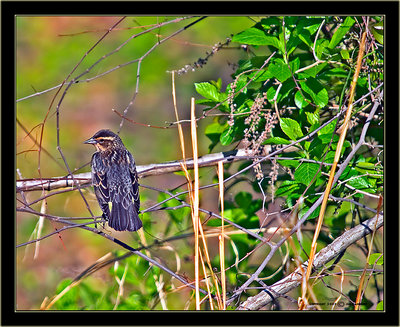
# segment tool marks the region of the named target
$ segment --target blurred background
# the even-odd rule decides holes
[[[190,119],[190,97],[201,98],[195,90],[195,83],[221,80],[221,91],[229,84],[240,60],[250,59],[249,50],[263,56],[270,55],[265,46],[242,47],[235,43],[220,47],[228,38],[254,25],[261,17],[190,17],[71,17],[21,17],[16,17],[16,179],[34,179],[67,176],[68,168],[75,174],[90,171],[90,160],[95,148],[82,143],[100,129],[107,128],[117,132],[121,125],[121,114],[129,108],[120,135],[125,145],[132,153],[138,165],[157,164],[181,159],[182,155],[175,119],[172,94],[171,71],[186,72],[175,76],[177,105],[181,121]],[[120,246],[96,234],[77,228],[56,232],[64,225],[47,219],[39,220],[37,215],[19,211],[16,215],[16,278],[17,310],[37,310],[49,304],[49,300],[66,288],[80,274],[102,257],[113,258],[127,253]],[[193,292],[155,267],[149,269],[148,261],[132,256],[96,271],[60,299],[51,309],[131,310],[166,309],[194,309]],[[144,235],[141,239],[139,233],[118,233],[108,229],[103,231],[134,247],[147,243],[153,246],[146,253],[190,281],[194,280],[192,222],[189,208],[179,207],[180,202],[171,200],[164,204],[167,209],[142,214]],[[225,207],[242,227],[244,220],[253,228],[281,226],[279,214],[289,211],[280,207],[283,201],[280,197],[271,205],[270,190],[266,188],[266,210],[262,218],[277,217],[264,222],[258,212],[249,209],[262,207],[263,197],[253,171],[249,170],[232,180],[225,194]],[[232,229],[226,251],[228,296],[255,271],[269,249],[253,237]],[[39,199],[50,192],[37,191],[17,193],[17,207],[29,203],[30,208],[53,216],[92,219],[82,195],[78,191],[52,190],[44,202]],[[340,262],[349,274],[341,281],[342,273],[335,272],[323,278],[335,287],[336,291],[323,283],[315,290],[316,296],[332,303],[338,298],[338,290],[345,289],[343,306],[337,306],[336,310],[345,310],[349,299],[358,285],[361,268],[365,265],[365,250],[367,243],[365,238],[347,251]],[[147,209],[169,197],[163,190],[186,191],[186,180],[182,172],[140,178],[141,211]],[[260,275],[268,286],[280,280],[285,273],[293,271],[293,250],[282,246]],[[337,233],[327,228],[323,243],[328,244],[353,222],[355,215],[350,203],[343,203],[337,208],[329,208],[332,226],[338,225]],[[218,189],[214,187],[200,191],[200,207],[219,214]],[[210,115],[198,121],[198,144],[200,156],[208,153],[210,142],[203,131],[218,117]],[[214,234],[207,241],[212,267],[219,271],[218,240]],[[91,187],[83,187],[82,193],[94,214],[100,216],[101,212]],[[283,298],[285,310],[297,310],[297,299],[301,291],[298,287]],[[200,169],[200,186],[215,182],[216,167]],[[306,253],[309,249],[314,228],[307,221],[302,242]],[[190,124],[183,123],[187,157],[192,157]],[[200,216],[211,234],[219,219],[212,220],[207,212]],[[223,165],[226,172],[247,166],[249,161]],[[238,144],[234,142],[227,146],[216,145],[212,152],[228,151]],[[268,236],[273,243],[282,238],[282,234],[274,233]],[[378,294],[383,282],[380,277],[373,280]],[[382,230],[375,242],[377,248],[382,248]],[[196,117],[202,117],[202,105],[196,105]],[[249,289],[243,297],[257,294],[259,289]],[[39,243],[24,244],[50,234]],[[268,309],[280,310],[279,303],[273,303]],[[67,87],[69,81],[78,77],[79,82]],[[331,18],[335,27],[342,22]],[[57,105],[60,124],[57,130]],[[209,309],[206,300],[201,309]],[[156,243],[172,237],[170,242]],[[166,302],[161,298],[164,291]],[[331,309],[331,304],[322,309]]]
[[[84,82],[72,85],[62,99],[59,109],[60,120],[59,133],[61,149],[71,170],[79,169],[75,173],[90,172],[89,164],[94,148],[82,143],[100,129],[105,128],[117,131],[122,120],[112,109],[122,114],[135,94],[137,78],[137,62],[119,67],[142,56],[161,40],[199,18],[192,18],[164,25],[127,42],[131,36],[151,27],[155,24],[172,20],[176,17],[127,17],[84,57],[84,56],[121,17],[78,17],[16,17],[16,105],[17,127],[16,143],[18,179],[65,176],[68,172],[57,147],[56,107],[64,93],[65,85],[59,92],[56,86],[61,84],[76,67],[69,80],[82,73],[106,55],[103,59],[81,78]],[[224,43],[228,37],[253,25],[254,21],[247,17],[208,17],[159,45],[142,60],[140,68],[139,91],[126,117],[139,123],[164,127],[175,120],[172,98],[171,74],[166,71],[178,70],[205,57],[218,42]],[[41,240],[38,254],[34,244],[17,248],[16,252],[17,260],[17,310],[38,310],[44,299],[58,293],[57,285],[65,278],[73,279],[86,268],[108,252],[119,249],[114,244],[81,229],[72,229]],[[181,159],[177,128],[152,128],[125,121],[120,136],[135,158],[137,165],[149,164]],[[190,98],[196,95],[194,83],[212,80],[222,77],[222,89],[232,81],[231,75],[238,60],[247,58],[247,52],[234,44],[215,53],[202,68],[175,76],[178,111],[181,119],[188,119],[190,115]],[[74,191],[47,198],[46,213],[63,217],[91,217],[79,192]],[[16,229],[17,245],[31,239],[38,221],[38,216],[18,212]],[[140,183],[161,188],[174,188],[184,183],[184,177],[172,174],[142,179]],[[101,289],[115,282],[105,268],[91,276],[91,284]],[[157,224],[163,225],[169,219],[167,213],[156,213],[149,217],[144,215],[143,220],[157,231]],[[209,142],[202,131],[209,121],[199,120],[199,155],[207,154]],[[158,193],[141,188],[142,209],[157,202]],[[85,188],[83,192],[95,214],[101,214],[91,188]],[[204,194],[203,201],[213,208],[218,208],[216,189]],[[44,219],[42,235],[52,232],[61,226]],[[43,196],[40,190],[23,194],[29,202]],[[190,157],[190,125],[184,125],[187,152]],[[214,168],[202,170],[202,176],[210,181],[215,172]],[[138,243],[138,236],[122,235],[127,242],[134,245]],[[35,210],[40,211],[42,202],[31,205]],[[197,117],[202,114],[201,106],[197,106]],[[178,301],[175,307],[180,308],[185,304]],[[100,75],[114,68],[111,73]],[[218,146],[212,152],[221,151]],[[39,142],[42,150],[39,154]],[[122,48],[117,47],[126,42]]]

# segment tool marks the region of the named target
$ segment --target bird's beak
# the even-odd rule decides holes
[[[97,143],[96,139],[91,138],[83,142],[85,144],[93,144],[93,145]]]

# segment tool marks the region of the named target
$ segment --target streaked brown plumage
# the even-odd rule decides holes
[[[100,206],[103,212],[103,216],[107,219],[110,227],[118,231],[136,231],[142,227],[142,223],[138,215],[140,206],[138,178],[134,159],[131,154],[125,147],[120,137],[109,130],[104,129],[99,131],[92,137],[83,143],[87,144],[91,144],[95,146],[97,151],[93,154],[91,163],[92,171],[92,181],[95,193]]]

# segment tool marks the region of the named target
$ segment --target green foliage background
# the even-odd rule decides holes
[[[346,100],[345,92],[349,87],[356,59],[360,17],[209,17],[164,43],[142,61],[139,93],[127,117],[135,121],[160,126],[175,120],[171,92],[171,75],[166,71],[177,70],[206,56],[206,51],[212,51],[212,46],[233,35],[229,49],[222,48],[212,56],[204,67],[176,77],[178,107],[182,120],[189,117],[190,96],[197,99],[197,118],[204,114],[209,118],[199,120],[199,153],[233,150],[245,137],[249,126],[246,120],[258,98],[264,97],[264,106],[272,115],[275,105],[281,110],[281,116],[265,139],[258,139],[267,124],[267,116],[262,116],[249,139],[274,146],[289,144],[322,126]],[[261,208],[272,203],[271,193],[284,210],[290,210],[303,192],[306,199],[299,213],[299,219],[311,207],[326,183],[329,166],[323,166],[319,173],[319,162],[332,163],[337,140],[335,121],[319,130],[313,139],[300,142],[296,151],[284,154],[276,161],[280,168],[273,186],[267,182],[271,169],[268,162],[262,166],[266,179],[257,180],[251,168],[226,187],[225,217],[248,229],[258,229],[263,222]],[[85,53],[118,18],[114,17],[17,17],[17,99],[60,84]],[[45,297],[58,294],[81,272],[110,250],[114,256],[125,254],[117,246],[79,229],[75,229],[41,241],[39,257],[33,259],[34,245],[17,249],[17,309],[38,309]],[[177,291],[171,278],[137,257],[132,256],[88,277],[59,300],[53,308],[62,310],[101,309],[139,310],[162,309],[154,279],[162,278],[167,296],[168,309],[194,308],[190,290]],[[137,64],[132,64],[89,82],[72,85],[60,108],[60,144],[72,170],[89,162],[92,150],[81,143],[100,128],[118,129],[120,119],[111,109],[122,113],[135,92]],[[64,176],[66,172],[56,146],[55,104],[49,109],[55,90],[17,103],[17,167],[24,178]],[[136,158],[137,164],[157,163],[181,158],[177,129],[150,128],[125,122],[120,136]],[[372,194],[383,193],[382,153],[365,147],[344,171],[343,177],[353,189]],[[258,252],[237,264],[237,258],[244,258],[260,243],[254,238],[244,234],[230,235],[232,247],[227,255],[229,291],[241,285],[264,257]],[[149,242],[191,232],[190,208],[144,213],[142,218]],[[160,39],[189,23],[193,19],[162,27],[135,40],[96,66],[89,78],[141,56]],[[172,17],[128,17],[86,57],[74,75],[78,74],[147,25],[172,19]],[[365,58],[365,64],[371,70],[362,72],[358,81],[356,100],[383,82],[382,17],[372,17],[369,24],[376,46]],[[321,235],[319,249],[328,244],[346,228],[373,215],[369,212],[344,201],[339,204],[330,203],[325,221],[327,232]],[[189,279],[193,279],[192,240],[184,237],[161,247],[151,248],[151,253],[172,269],[179,266]],[[78,192],[68,192],[48,199],[47,208],[51,214],[65,217],[89,216]],[[17,213],[17,243],[27,242],[38,220],[32,215]],[[145,178],[140,183],[166,189],[175,189],[185,182],[181,174]],[[360,246],[346,252],[342,261],[348,270],[362,268],[366,262]],[[277,271],[282,259],[276,257],[260,276],[268,279],[268,286],[283,277],[289,267]],[[382,290],[382,278],[378,276],[366,295],[364,309],[374,308]],[[202,192],[201,207],[219,213],[217,189]],[[142,209],[168,198],[167,194],[141,189]],[[368,142],[380,145],[384,142],[380,116],[372,125],[368,133]],[[348,154],[359,136],[362,124],[356,122],[344,145],[343,155]],[[24,129],[37,141],[41,138],[38,125],[46,120],[41,146],[50,154],[41,153],[39,162],[37,148]],[[215,181],[215,169],[207,168],[201,170],[202,186]],[[248,166],[252,161],[225,165],[227,177]],[[213,266],[219,267],[218,243],[211,239],[209,244]],[[375,209],[377,203],[354,191],[351,198]],[[349,188],[339,184],[332,192],[335,197],[344,198],[350,195]],[[348,278],[344,293],[353,298],[357,277]],[[335,296],[321,282],[315,289],[320,298]],[[379,252],[382,239],[378,237],[373,264],[383,265],[383,258]],[[312,233],[303,232],[302,247],[309,252]],[[83,191],[93,209],[99,211],[91,189]],[[129,244],[138,244],[140,239],[136,235],[117,235]],[[355,107],[355,118],[369,106],[369,101],[364,101]],[[54,231],[56,224],[45,221],[43,234]],[[118,296],[118,281],[124,277],[124,296]],[[220,225],[219,219],[211,219],[206,223],[209,228]],[[178,201],[172,199],[164,204],[165,208],[179,206]],[[308,217],[306,227],[313,226],[316,211]],[[324,280],[338,287],[335,275]],[[326,30],[321,37],[315,38],[322,24]],[[266,205],[260,190],[260,185],[268,195]],[[293,249],[286,249],[280,254],[293,256]],[[184,124],[185,134],[189,140],[189,126]],[[38,191],[27,197],[40,197]],[[31,207],[41,210],[39,202]],[[247,295],[257,294],[253,289]],[[82,171],[90,171],[87,165]]]

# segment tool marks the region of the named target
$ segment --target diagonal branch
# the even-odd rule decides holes
[[[345,232],[331,243],[315,255],[313,267],[319,268],[333,259],[348,247],[365,236],[373,232],[375,227],[378,229],[383,225],[383,215],[378,215],[368,220]],[[268,288],[268,292],[259,292],[256,296],[250,297],[238,307],[238,310],[257,310],[297,287],[301,284],[303,277],[300,269],[306,269],[307,267],[308,261],[288,276],[277,282]]]

